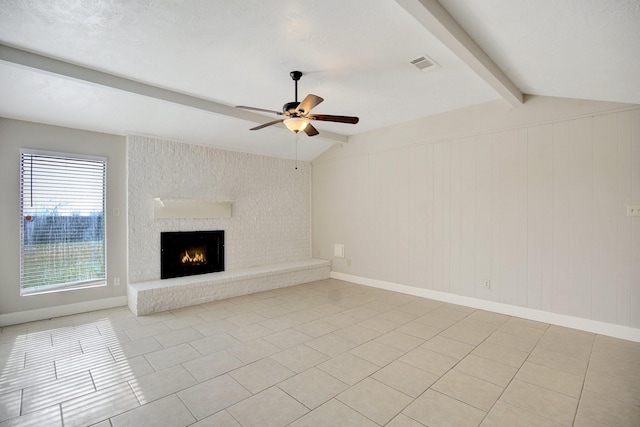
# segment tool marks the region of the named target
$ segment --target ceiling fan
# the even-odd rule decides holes
[[[281,112],[265,109],[246,106],[237,106],[235,108],[272,113],[284,117],[252,128],[249,130],[258,130],[276,124],[283,122],[287,128],[295,133],[303,131],[309,136],[314,136],[319,134],[316,128],[309,122],[313,120],[353,124],[358,123],[359,119],[358,117],[317,114],[310,114],[310,111],[325,99],[312,94],[307,95],[301,102],[298,102],[298,90],[297,85],[303,73],[299,71],[293,71],[289,73],[295,84],[295,101],[284,104]]]

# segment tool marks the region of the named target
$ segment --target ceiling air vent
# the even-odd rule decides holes
[[[424,55],[411,61],[411,64],[415,66],[417,68],[421,70],[426,71],[434,69],[438,67],[438,64],[426,55]]]

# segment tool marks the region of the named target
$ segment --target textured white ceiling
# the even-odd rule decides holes
[[[299,84],[299,98],[310,92],[326,99],[314,113],[360,116],[359,125],[316,123],[321,135],[311,138],[300,136],[299,157],[310,161],[333,143],[321,137],[323,130],[349,135],[496,99],[500,96],[398,4],[389,0],[336,0],[154,1],[0,0],[0,43],[97,70],[231,106],[247,105],[276,110],[294,97],[289,71],[298,69],[305,73]],[[524,93],[639,103],[639,14],[637,1],[596,0],[558,1],[492,0],[441,0],[443,4]],[[252,133],[248,130],[254,123],[38,71],[7,62],[0,62],[0,116],[119,134],[131,132],[275,156],[294,157],[293,134],[276,126]],[[441,66],[429,72],[419,71],[408,62],[426,53]],[[587,56],[593,51],[605,54],[606,61]]]
[[[538,95],[640,104],[640,0],[498,0],[441,0],[440,2],[456,20],[524,93]]]

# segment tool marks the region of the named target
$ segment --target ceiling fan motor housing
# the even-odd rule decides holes
[[[300,103],[298,102],[289,102],[283,105],[283,113],[288,113],[286,112],[294,113],[296,109]]]

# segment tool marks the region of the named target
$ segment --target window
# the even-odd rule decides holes
[[[21,150],[21,295],[72,289],[106,284],[105,275],[105,197],[106,159],[102,158],[26,150]]]

